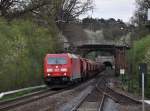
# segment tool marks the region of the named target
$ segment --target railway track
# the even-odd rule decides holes
[[[30,94],[20,97],[18,97],[18,98],[6,101],[1,101],[0,104],[0,111],[6,111],[18,108],[26,105],[27,107],[28,105],[28,104],[40,101],[41,100],[46,98],[51,97],[57,94],[64,92],[68,90],[72,90],[72,89],[77,87],[81,85],[81,83],[77,83],[79,84],[65,85],[57,86],[53,86],[48,89],[40,91]],[[90,82],[92,80],[86,80],[88,81],[84,81],[83,84],[86,84],[86,82]]]
[[[80,96],[79,100],[76,101],[75,104],[69,105],[70,106],[67,110],[68,111],[103,111],[107,99],[109,98],[116,102],[117,103],[125,105],[134,105],[141,104],[140,102],[133,99],[124,95],[114,91],[114,90],[109,87],[108,82],[110,81],[108,81],[103,78],[100,79],[96,81],[89,85],[88,86],[81,96]],[[55,90],[49,89],[37,92],[36,93],[12,100],[10,101],[0,102],[0,111],[6,111],[14,109],[19,107],[23,105],[28,105],[28,103],[31,103],[36,101],[40,101],[41,99],[49,97],[67,90],[70,89],[72,89],[72,87],[70,88],[67,87],[63,89],[58,90],[60,89]],[[66,110],[59,110],[62,111],[66,111]],[[76,87],[75,85],[74,87]]]
[[[100,111],[102,104],[104,100],[105,96],[102,95],[102,93],[99,93],[94,87],[93,91],[80,100],[78,104],[71,109],[70,111]]]
[[[122,94],[118,92],[117,92],[111,88],[109,86],[107,80],[106,81],[103,77],[100,82],[96,85],[97,90],[104,93],[105,95],[113,100],[117,103],[125,105],[127,104],[128,105],[141,104],[141,102],[130,97],[126,95]]]
[[[102,78],[100,82],[96,85],[96,87],[98,91],[103,93],[103,98],[104,98],[102,102],[101,101],[101,106],[99,110],[97,111],[103,111],[104,109],[104,105],[108,98],[109,99],[110,99],[114,101],[114,102],[120,104],[118,105],[122,105],[127,106],[125,105],[130,106],[142,105],[141,104],[141,102],[130,97],[126,95],[122,94],[118,92],[117,92],[111,88],[109,87],[108,82],[108,81],[103,78]]]
[[[103,78],[101,78],[101,79],[92,90],[93,91],[91,91],[82,97],[78,103],[70,110],[68,111],[103,111],[104,109],[104,105],[106,101],[107,98],[111,99],[117,103],[121,105],[138,105],[142,103],[129,97],[125,95],[119,93],[115,91],[108,86],[108,81],[107,81]]]
[[[59,89],[61,90],[57,89],[53,90],[55,88],[52,88],[48,89],[40,91],[30,94],[26,95],[22,97],[19,97],[15,99],[7,101],[0,102],[0,111],[6,111],[20,106],[23,105],[36,101],[40,100],[41,99],[46,97],[55,95],[56,94],[61,93],[61,92],[66,90],[66,88],[64,89]]]

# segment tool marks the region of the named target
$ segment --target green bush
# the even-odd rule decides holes
[[[134,81],[134,85],[135,85],[137,90],[139,90],[139,74],[138,67],[139,63],[140,63],[144,62],[148,64],[148,88],[146,89],[146,93],[147,97],[150,97],[150,92],[149,94],[150,88],[150,74],[149,76],[150,72],[150,68],[149,70],[150,66],[150,35],[148,36],[143,38],[139,40],[134,42],[133,48],[129,51],[129,59],[131,63],[132,61],[133,69],[133,80],[131,81]]]
[[[9,23],[2,19],[0,19],[0,53],[1,51],[0,58],[0,91],[4,91],[19,88],[25,87],[33,85],[41,84],[43,80],[42,81],[43,67],[43,59],[46,53],[55,53],[59,46],[58,44],[56,31],[54,27],[54,25],[52,25],[53,27],[46,28],[42,27],[39,26],[31,21],[27,20],[15,20]]]

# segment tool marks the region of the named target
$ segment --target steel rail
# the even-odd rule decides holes
[[[99,104],[98,111],[102,111],[103,109],[103,107],[106,95],[104,93],[101,101]]]
[[[100,82],[96,85],[97,90],[101,92],[106,95],[106,96],[110,98],[116,102],[118,103],[125,104],[126,102],[124,101],[129,101],[134,104],[140,104],[142,103],[138,100],[135,100],[135,99],[123,94],[116,91],[113,90],[115,89],[110,88],[107,84],[107,82],[103,77]],[[99,83],[100,85],[99,86],[101,87],[98,87],[98,85]],[[101,83],[103,84],[100,84]]]
[[[79,108],[89,95],[91,93],[89,93],[83,97],[71,110],[69,111],[77,111],[78,107]]]
[[[40,85],[42,86],[37,86],[25,88],[20,89],[6,92],[1,92],[0,94],[0,98],[1,98],[6,95],[17,93],[17,92],[31,90],[31,89],[34,90],[32,89],[45,88],[47,86],[45,85]]]
[[[19,98],[15,100],[4,102],[0,104],[0,111],[3,110],[1,111],[6,111],[20,106],[23,105],[36,101],[44,98],[50,96],[60,93],[66,90],[64,89],[63,89],[59,91],[52,91],[48,90],[42,93],[43,92],[36,93],[32,95],[25,96],[21,98]]]
[[[82,97],[80,100],[81,101],[77,101],[79,102],[75,104],[71,110],[68,111],[78,111],[78,110],[82,104],[83,104],[86,99],[87,98],[91,95],[89,94],[93,94],[92,93],[95,89],[96,91],[97,83],[94,88],[93,86],[93,89]],[[105,96],[107,95],[103,94],[102,100],[98,102],[99,104],[98,109],[97,107],[97,111],[101,111],[101,109],[103,105],[105,98]]]
[[[46,90],[39,91],[27,94],[26,94],[22,96],[11,99],[0,101],[0,106],[4,104],[7,104],[12,102],[21,100],[27,98],[41,94],[46,93],[44,92],[50,91],[50,89],[46,89]]]

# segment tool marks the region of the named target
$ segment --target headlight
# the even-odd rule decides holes
[[[64,77],[65,76],[68,74],[64,73]]]
[[[53,72],[53,69],[47,69],[47,72]]]
[[[51,76],[51,74],[48,74],[48,76]]]
[[[62,73],[63,72],[67,72],[68,71],[67,68],[61,68]]]

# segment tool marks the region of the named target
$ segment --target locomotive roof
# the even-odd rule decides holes
[[[79,56],[76,56],[78,55],[68,53],[68,56],[71,58],[79,58]]]
[[[69,56],[71,58],[79,58],[79,56],[74,54],[68,53],[63,53],[59,54],[47,54],[47,56],[59,56],[57,57],[62,56]]]

